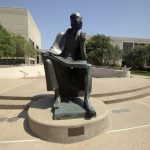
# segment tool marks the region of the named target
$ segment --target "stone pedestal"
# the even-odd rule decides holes
[[[52,119],[53,115],[53,113],[51,112],[54,101],[54,99],[49,97],[44,97],[40,99],[32,102],[30,107],[28,111],[28,116],[29,126],[33,133],[38,137],[44,140],[49,141],[61,143],[71,143],[80,141],[91,138],[103,132],[108,126],[108,111],[104,103],[102,103],[99,99],[95,98],[91,98],[91,102],[96,111],[97,115],[97,116],[88,120],[87,120],[83,118],[74,119],[60,120],[54,120]]]

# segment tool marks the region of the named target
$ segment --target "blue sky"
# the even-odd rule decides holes
[[[150,0],[0,0],[0,6],[11,7],[19,7],[28,9],[31,13],[34,19],[40,30],[42,39],[42,48],[47,49],[51,46],[58,32],[67,30],[66,29],[70,26],[70,22],[69,17],[71,13],[76,12],[80,12],[83,18],[83,27],[82,31],[92,35],[97,34],[104,34],[110,36],[136,37],[145,38],[150,38]]]

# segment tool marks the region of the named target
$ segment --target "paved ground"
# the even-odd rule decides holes
[[[150,150],[150,95],[145,97],[141,98],[119,103],[107,104],[109,111],[109,127],[104,133],[97,136],[91,139],[84,141],[76,143],[70,144],[62,144],[47,142],[39,139],[34,136],[31,132],[28,127],[27,120],[27,111],[18,109],[13,110],[7,109],[0,109],[0,150],[21,150],[31,149],[40,150],[42,149],[47,150],[51,149],[60,150],[77,150],[75,149],[97,150]],[[0,97],[6,96],[15,97],[19,96],[26,97],[31,97],[38,94],[45,94],[49,93],[45,89],[46,87],[44,78],[33,79],[29,79],[7,80],[0,80]],[[100,93],[100,94],[116,92],[135,89],[146,86],[150,85],[150,78],[144,77],[135,76],[132,78],[123,78],[93,79],[93,94]]]
[[[44,78],[40,77],[42,78],[35,78],[19,79],[0,79],[0,96],[4,96],[19,97],[30,97],[34,96],[38,94],[40,94],[51,93],[46,91],[46,87],[45,78],[43,77]]]
[[[53,92],[47,92],[46,89],[46,85],[45,78],[43,77],[39,77],[39,78],[13,79],[0,79],[0,96],[25,97],[30,97],[34,96],[38,94],[53,94]],[[131,78],[100,78],[102,79],[97,78],[93,78],[92,91],[91,95],[98,94],[104,94],[129,90],[135,89],[143,87],[150,86],[150,78],[146,77],[143,77],[135,76]]]

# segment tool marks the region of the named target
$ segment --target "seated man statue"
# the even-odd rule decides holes
[[[43,57],[45,70],[47,86],[47,90],[51,91],[52,89],[55,93],[55,98],[54,109],[58,109],[61,105],[61,101],[67,101],[71,100],[71,99],[79,96],[84,95],[84,107],[86,110],[87,114],[91,117],[96,116],[96,112],[95,111],[91,105],[89,99],[89,97],[91,90],[92,79],[91,74],[92,65],[88,64],[86,60],[85,41],[85,33],[80,32],[82,33],[77,32],[82,28],[82,18],[79,13],[74,13],[70,16],[71,24],[71,28],[67,29],[68,30],[64,33],[58,33],[58,34],[54,43],[50,50],[44,53],[43,51],[42,55]]]

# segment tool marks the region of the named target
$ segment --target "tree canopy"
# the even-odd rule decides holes
[[[4,28],[2,27],[4,26],[0,25],[0,57],[8,57],[6,58],[14,56],[16,52],[16,46],[14,41],[10,33]]]
[[[20,35],[16,35],[9,32],[1,25],[0,26],[0,58],[3,57],[18,57],[16,58],[23,57],[35,57],[36,51],[33,45],[23,37]]]
[[[145,45],[141,46],[136,46],[130,49],[125,53],[124,54],[124,60],[127,66],[132,68],[133,69],[141,69],[145,67],[146,66],[150,65],[150,45]]]
[[[36,51],[32,44],[24,38],[22,36],[18,35],[13,35],[13,38],[15,42],[16,48],[16,52],[15,56],[18,57],[25,57],[23,56],[30,57],[35,57]]]
[[[122,57],[122,51],[118,46],[114,46],[111,44],[111,40],[109,36],[102,35],[96,34],[98,35],[95,35],[87,41],[86,46],[87,53],[88,59],[89,62],[95,65],[116,65],[118,60],[119,61]]]

